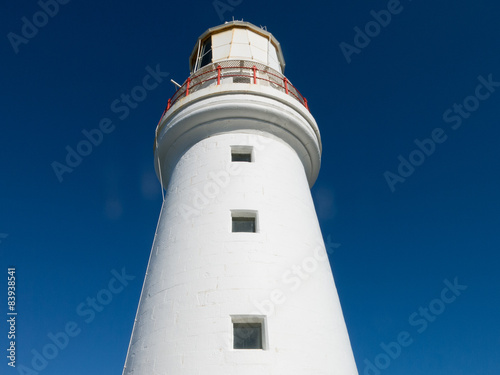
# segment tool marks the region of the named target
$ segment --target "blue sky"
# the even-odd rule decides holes
[[[498,263],[500,213],[499,184],[500,71],[498,3],[490,0],[338,2],[310,2],[227,0],[202,2],[113,1],[85,3],[72,0],[48,9],[54,16],[44,16],[37,1],[6,2],[0,15],[2,32],[0,77],[2,126],[0,143],[0,292],[7,302],[7,267],[15,267],[17,280],[16,364],[31,368],[32,372],[9,368],[5,356],[0,362],[4,374],[121,374],[162,199],[153,168],[153,142],[156,123],[174,89],[170,78],[182,83],[189,74],[188,57],[200,33],[233,17],[265,26],[280,40],[287,65],[285,74],[307,99],[322,133],[323,154],[321,174],[312,190],[324,237],[341,244],[329,256],[360,374],[498,375],[500,338]],[[75,149],[85,134],[102,125],[107,132],[88,154],[58,178],[53,169],[53,162],[65,163],[68,146]],[[111,106],[141,83],[150,70],[161,72],[143,100],[119,112]],[[42,371],[33,371],[33,350],[40,352],[51,342],[50,334],[59,337],[60,347],[51,359],[38,364]],[[0,341],[4,355],[8,345],[5,301]],[[92,298],[109,301],[107,305],[92,307]],[[36,31],[24,25],[26,20],[39,24]],[[401,350],[390,344],[401,339]]]

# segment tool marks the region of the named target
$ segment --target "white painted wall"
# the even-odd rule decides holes
[[[173,171],[161,216],[148,270],[126,366],[125,374],[218,374],[357,374],[339,302],[302,163],[292,148],[272,135],[235,132],[210,137],[199,142],[185,153]],[[268,350],[233,350],[231,316],[240,314],[267,315]],[[231,233],[231,209],[258,210],[259,233]],[[254,146],[254,163],[230,163],[231,148],[234,144]],[[293,273],[294,265],[302,268],[300,276]]]

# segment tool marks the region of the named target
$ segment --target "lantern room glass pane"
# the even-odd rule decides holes
[[[200,68],[207,65],[212,62],[212,51],[211,38],[208,38],[203,44],[201,52],[201,57]]]

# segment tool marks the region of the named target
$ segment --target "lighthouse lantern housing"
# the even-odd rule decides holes
[[[266,65],[279,72],[284,73],[285,62],[283,56],[280,45],[274,36],[263,28],[259,28],[247,22],[239,21],[234,21],[207,30],[206,32],[199,37],[190,57],[190,69],[193,74],[201,68],[211,63],[216,63],[229,60],[241,60],[254,61],[258,63]]]

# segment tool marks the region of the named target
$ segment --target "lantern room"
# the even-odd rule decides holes
[[[209,64],[227,60],[245,60],[254,61],[268,66],[282,74],[284,71],[285,63],[279,42],[270,33],[265,30],[247,22],[239,21],[232,21],[216,27],[208,29],[205,33],[200,36],[190,56],[190,69],[192,73]]]

